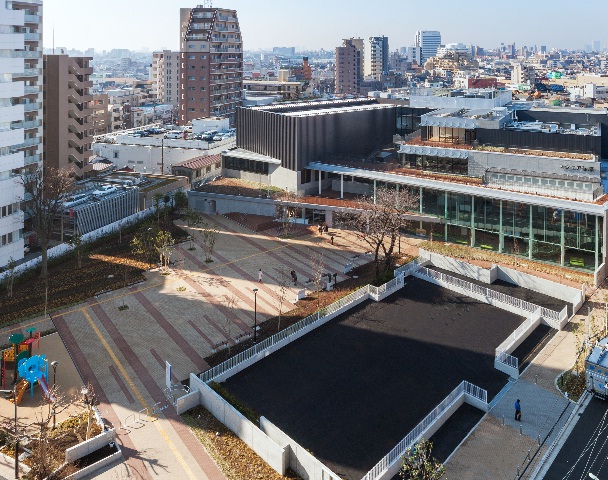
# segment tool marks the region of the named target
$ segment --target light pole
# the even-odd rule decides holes
[[[14,413],[15,438],[15,461],[14,470],[15,479],[19,479],[19,443],[18,426],[17,403],[17,383],[15,382],[13,391]],[[16,357],[15,362],[16,364]]]
[[[58,361],[54,361],[50,363],[53,368],[53,390],[55,390],[56,380],[56,373],[57,367],[60,363]],[[52,403],[53,424],[53,429],[55,429],[56,425],[56,418],[55,405],[53,401]]]
[[[257,296],[258,288],[254,288],[253,290],[254,294],[254,344],[257,343]]]

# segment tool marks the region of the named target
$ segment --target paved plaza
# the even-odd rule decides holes
[[[163,410],[157,420],[145,414],[165,405],[165,360],[173,365],[174,383],[186,379],[191,372],[201,372],[209,367],[204,360],[220,342],[235,343],[239,336],[252,332],[254,321],[254,296],[252,289],[257,287],[257,322],[278,314],[277,284],[284,271],[296,270],[299,285],[289,284],[288,300],[295,299],[297,290],[305,288],[304,282],[313,277],[313,257],[321,257],[326,271],[338,272],[338,282],[348,277],[342,274],[346,263],[365,264],[367,247],[349,232],[337,232],[333,246],[327,236],[306,235],[283,241],[277,238],[249,231],[223,216],[208,216],[204,219],[220,229],[212,263],[207,263],[196,230],[192,230],[196,250],[189,250],[189,242],[180,245],[172,256],[175,266],[167,276],[156,270],[146,273],[147,281],[127,288],[111,292],[53,314],[53,320],[84,382],[92,382],[99,399],[101,412],[108,423],[120,428],[118,435],[126,462],[102,472],[99,478],[122,478],[128,475],[138,478],[224,479],[223,475],[171,406]],[[53,326],[48,319],[34,319],[4,331],[22,331],[33,324],[42,329]],[[234,309],[226,306],[226,297],[233,297],[236,302]],[[263,283],[258,283],[258,271],[263,270]],[[293,307],[287,302],[282,311]]]

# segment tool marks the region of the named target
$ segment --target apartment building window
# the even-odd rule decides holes
[[[113,158],[118,159],[119,157],[119,151],[114,151],[113,154]]]
[[[188,80],[193,81],[197,80],[196,79],[196,77],[194,76],[188,76]]]
[[[200,79],[202,81],[206,80],[206,76],[201,76]]]
[[[191,60],[195,60],[196,58],[196,56],[194,55],[188,55],[188,59]]]
[[[201,54],[200,59],[206,59],[206,55],[202,55]]]
[[[200,97],[200,101],[203,102],[207,99],[204,97]]]
[[[204,85],[203,87],[202,85],[200,88],[200,91],[204,91],[205,89]]]
[[[195,108],[189,108],[188,111],[191,112],[195,112],[196,111]]]
[[[188,90],[192,91],[196,90],[196,87],[192,86],[187,88],[189,89]]]

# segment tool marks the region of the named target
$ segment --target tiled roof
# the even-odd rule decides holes
[[[216,154],[218,155],[202,156],[196,157],[173,165],[173,167],[179,167],[188,168],[194,170],[219,162],[221,159],[221,154]]]

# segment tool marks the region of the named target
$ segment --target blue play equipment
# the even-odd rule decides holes
[[[51,403],[55,400],[49,390],[47,379],[48,379],[48,363],[45,355],[37,355],[26,359],[22,359],[18,364],[18,372],[20,377],[29,383],[31,396],[32,398],[34,394],[34,385],[37,381],[43,390],[44,394]]]

